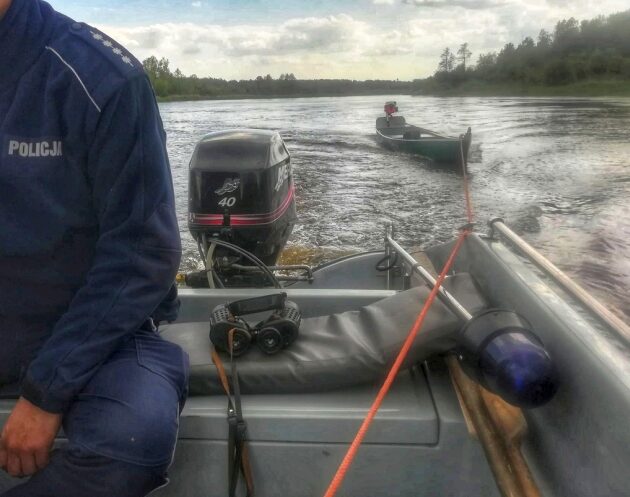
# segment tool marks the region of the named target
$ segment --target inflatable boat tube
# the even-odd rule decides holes
[[[298,339],[288,348],[274,355],[266,355],[256,347],[236,359],[242,393],[300,393],[325,391],[380,380],[393,361],[430,292],[426,287],[416,287],[357,310],[325,316],[302,319]],[[222,392],[217,372],[210,355],[209,322],[166,324],[160,334],[168,340],[178,344],[188,352],[191,362],[190,395],[208,395]],[[461,325],[455,317],[437,298],[432,306],[408,356],[405,367],[451,349],[456,345],[456,337]],[[448,288],[473,312],[484,307],[483,300],[468,273],[449,278]]]

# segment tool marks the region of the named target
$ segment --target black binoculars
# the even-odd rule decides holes
[[[210,340],[218,350],[230,353],[235,357],[244,354],[254,342],[265,354],[274,354],[290,345],[297,337],[302,315],[296,303],[287,300],[287,293],[280,293],[236,301],[228,304],[217,305],[212,312],[210,319]],[[272,311],[268,317],[254,326],[250,326],[241,316],[263,312]]]

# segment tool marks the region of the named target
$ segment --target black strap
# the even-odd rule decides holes
[[[384,257],[376,263],[375,268],[378,271],[387,271],[391,270],[396,267],[398,259],[398,252],[394,252],[384,256]],[[381,265],[386,262],[388,262],[388,266],[383,266]]]
[[[242,472],[246,485],[246,497],[253,497],[253,488],[248,473],[249,469],[245,467],[244,455],[247,427],[242,414],[241,398],[237,367],[232,354],[232,347],[230,347],[231,374],[234,392],[233,401],[229,396],[228,409],[228,422],[229,426],[228,445],[228,467],[229,489],[229,497],[235,497],[239,476]]]
[[[284,308],[287,298],[287,294],[284,292],[273,294],[236,301],[228,304],[228,309],[233,316],[240,316],[274,310],[281,310]]]
[[[212,349],[212,357],[217,369],[228,400],[227,418],[228,424],[228,483],[229,497],[235,497],[240,473],[243,475],[246,487],[246,497],[254,497],[253,481],[246,442],[246,435],[247,429],[245,421],[242,415],[241,396],[236,363],[233,359],[232,346],[233,330],[230,330],[229,340],[231,376],[234,392],[233,397],[230,391],[228,380],[222,363],[216,351]]]

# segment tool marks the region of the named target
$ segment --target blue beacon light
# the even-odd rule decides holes
[[[524,408],[534,408],[544,405],[553,398],[557,390],[558,379],[556,369],[552,360],[541,341],[529,328],[526,322],[516,313],[505,310],[491,309],[475,316],[465,325],[460,334],[458,356],[465,372],[479,383],[511,404]]]

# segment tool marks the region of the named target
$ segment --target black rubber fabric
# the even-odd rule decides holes
[[[427,288],[417,287],[357,310],[333,315],[303,319],[298,339],[290,347],[275,355],[264,355],[256,346],[237,359],[241,391],[245,393],[281,393],[327,391],[381,379],[386,369],[393,361],[430,292]],[[222,393],[221,385],[210,355],[209,324],[205,322],[163,325],[162,336],[180,345],[189,353],[191,362],[190,395],[204,395]],[[408,356],[406,366],[453,348],[460,326],[454,315],[436,299]],[[483,300],[468,274],[452,279],[447,288],[468,304],[470,310],[474,312],[483,307]]]

